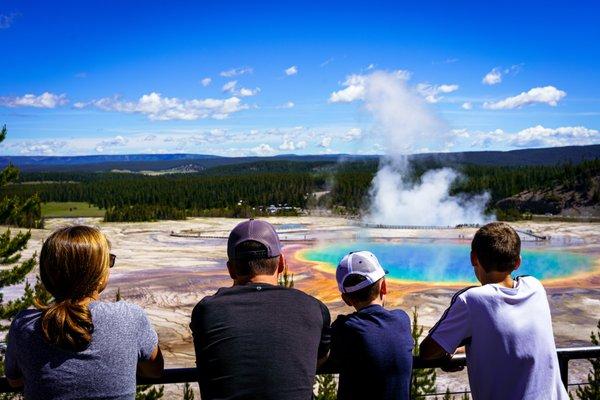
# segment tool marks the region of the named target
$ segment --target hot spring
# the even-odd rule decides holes
[[[386,243],[361,241],[341,244],[326,244],[303,251],[302,257],[307,260],[324,264],[333,271],[342,257],[350,251],[368,250],[374,253],[378,258],[380,262],[389,272],[388,278],[406,281],[421,282],[477,282],[470,261],[470,245],[439,242],[431,243],[408,242],[396,243]],[[541,280],[568,277],[579,273],[591,271],[594,265],[593,258],[583,254],[561,250],[522,249],[522,266],[516,271],[514,275],[531,275]]]

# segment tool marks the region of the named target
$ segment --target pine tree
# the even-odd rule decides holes
[[[454,396],[452,396],[450,390],[448,386],[444,395],[443,400],[454,400]]]
[[[136,389],[136,393],[135,400],[155,400],[162,399],[164,395],[164,386],[162,385],[157,388],[152,385],[138,385]]]
[[[25,260],[21,260],[21,252],[26,248],[32,232],[19,232],[14,236],[9,229],[0,235],[0,265],[12,265],[12,267],[0,271],[0,289],[25,282],[24,293],[19,297],[4,303],[3,294],[0,292],[0,331],[6,331],[10,326],[10,320],[19,312],[31,306],[38,296],[40,304],[49,301],[49,295],[43,288],[38,279],[33,287],[26,278],[36,265],[36,254]],[[29,227],[41,226],[41,216],[39,200],[36,195],[23,200],[19,198],[6,196],[0,202],[0,223]],[[14,166],[9,165],[0,172],[0,189],[8,184],[17,180],[19,172]],[[5,125],[0,131],[0,143],[5,139],[7,131]],[[4,375],[4,357],[0,354],[0,375]],[[9,394],[0,397],[4,398],[16,398]]]
[[[37,194],[32,194],[23,199],[18,196],[4,196],[0,202],[0,224],[7,225],[11,225],[28,228],[41,228],[43,224],[41,216],[41,209],[40,200]],[[9,165],[0,172],[0,188],[3,188],[9,184],[17,182],[19,178],[19,169],[11,165]],[[0,130],[0,142],[5,140],[7,133],[7,129],[5,124]]]
[[[461,396],[461,400],[469,400],[471,399],[469,394],[466,388],[465,390],[462,397]]]
[[[294,286],[294,274],[289,272],[287,265],[286,265],[283,272],[278,276],[278,282],[279,286],[281,286],[289,288],[293,288]]]
[[[315,397],[314,396],[315,400],[336,400],[337,396],[337,384],[334,375],[330,374],[325,374],[323,375],[318,375],[316,378],[317,393]]]
[[[434,394],[436,390],[436,373],[435,369],[415,369],[413,372],[411,390],[411,398],[416,399],[421,398],[425,395]],[[418,311],[415,305],[413,312],[412,331],[411,333],[415,344],[413,352],[415,356],[419,356],[419,341],[423,332],[423,326],[418,325]]]
[[[195,396],[190,384],[187,382],[186,382],[183,389],[183,400],[194,400]]]
[[[576,390],[577,397],[582,400],[596,400],[600,399],[600,359],[588,359],[592,367],[588,376],[588,385],[579,387]],[[592,331],[591,334],[591,343],[596,346],[600,345],[600,319],[597,325],[598,330],[596,332]]]

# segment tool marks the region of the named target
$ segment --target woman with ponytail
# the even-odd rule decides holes
[[[10,384],[15,387],[24,386],[25,399],[135,399],[136,376],[157,377],[163,372],[163,361],[156,334],[143,310],[139,307],[124,301],[112,302],[99,301],[99,296],[108,283],[109,272],[115,261],[115,256],[109,253],[109,244],[106,238],[98,229],[85,226],[72,226],[57,230],[44,242],[40,256],[40,275],[42,283],[55,300],[48,306],[38,305],[38,310],[27,310],[20,313],[14,318],[7,338],[8,345],[5,360],[5,372]]]

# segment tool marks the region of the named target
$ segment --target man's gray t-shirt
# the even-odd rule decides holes
[[[5,361],[5,373],[10,380],[23,378],[25,383],[24,394],[27,399],[135,399],[137,360],[149,360],[158,342],[158,338],[145,313],[140,307],[124,301],[114,302],[93,301],[89,305],[94,326],[91,343],[85,350],[78,352],[68,351],[49,344],[44,341],[41,331],[41,310],[26,310],[20,313],[14,318],[8,336],[8,346]]]

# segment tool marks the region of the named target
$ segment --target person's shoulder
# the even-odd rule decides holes
[[[219,307],[224,303],[222,302],[227,302],[227,297],[226,295],[232,292],[235,292],[235,287],[220,287],[215,293],[204,296],[194,307],[192,311],[192,318],[202,312],[213,307]]]
[[[355,313],[351,314],[339,314],[333,322],[331,326],[335,329],[336,328],[340,328],[346,325],[351,318]]]
[[[476,299],[489,294],[489,288],[485,285],[480,286],[468,286],[461,289],[454,293],[451,300],[451,304],[459,300],[464,301],[462,302],[467,303],[473,299]]]
[[[90,308],[92,315],[97,317],[124,318],[128,318],[144,316],[145,312],[141,306],[124,300],[112,302],[102,301],[96,301],[90,304]]]
[[[42,314],[42,310],[32,309],[23,310],[16,314],[12,321],[11,326],[11,330],[29,330],[33,329],[35,322],[38,321]]]
[[[287,297],[286,302],[292,307],[297,310],[303,310],[306,312],[316,315],[320,315],[324,322],[329,325],[331,317],[328,307],[320,300],[315,297],[295,288],[291,288],[279,287],[281,294]]]
[[[325,307],[324,303],[315,297],[301,290],[294,288],[289,288],[277,286],[272,287],[278,289],[283,295],[288,296],[292,298],[297,301],[304,303],[310,303],[316,305],[320,307]]]
[[[409,316],[404,310],[400,309],[392,309],[388,310],[390,314],[391,315],[398,320],[404,323],[408,323],[410,326],[410,318]]]
[[[526,285],[531,288],[538,290],[545,290],[543,284],[536,278],[530,275],[522,275],[515,277],[515,279],[519,285],[523,284]]]

